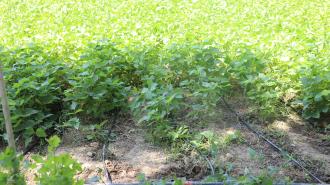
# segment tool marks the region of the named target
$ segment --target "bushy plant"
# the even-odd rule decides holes
[[[153,81],[148,81],[148,86],[141,89],[143,90],[137,92],[132,101],[130,105],[131,109],[136,116],[139,117],[138,123],[147,122],[151,123],[164,120],[164,119],[168,118],[182,107],[183,99],[182,91],[179,89],[174,89],[170,84],[166,87],[159,86],[158,84],[151,82]]]
[[[66,65],[61,61],[59,57],[52,54],[33,44],[32,46],[24,48],[12,50],[3,50],[0,54],[4,67],[5,78],[8,84],[7,88],[10,107],[12,113],[12,120],[15,133],[21,134],[25,141],[25,145],[28,145],[36,133],[36,130],[43,131],[53,127],[57,123],[57,119],[59,118],[63,103],[63,90],[67,87],[66,74]],[[0,120],[4,120],[1,115]]]
[[[204,154],[202,155],[211,155],[213,158],[220,148],[220,141],[216,136],[214,132],[210,131],[203,131],[203,132],[196,134],[194,138],[191,142],[191,144],[195,147],[201,152]]]
[[[60,140],[58,136],[53,136],[48,139],[49,146],[48,147],[48,153],[46,158],[39,155],[35,155],[34,154],[32,164],[26,163],[25,168],[30,167],[36,169],[35,180],[38,184],[43,185],[82,185],[83,181],[75,178],[76,174],[81,171],[81,165],[76,161],[68,154],[55,155],[55,149],[60,145]],[[25,185],[26,183],[25,179],[23,175],[20,171],[22,167],[22,163],[23,155],[17,155],[11,148],[7,148],[2,152],[0,154],[0,183],[8,185]]]
[[[240,0],[216,1],[146,1],[142,7],[141,1],[90,1],[83,4],[76,0],[69,2],[34,1],[20,2],[20,6],[16,6],[17,1],[4,0],[0,4],[0,12],[4,19],[0,28],[2,35],[0,36],[3,46],[10,49],[25,46],[33,42],[54,54],[36,55],[25,55],[26,61],[47,58],[52,55],[68,67],[72,82],[67,92],[68,98],[66,103],[71,110],[64,110],[73,113],[84,110],[80,113],[96,114],[88,109],[89,105],[95,110],[93,102],[96,97],[95,106],[100,106],[99,99],[105,98],[110,110],[114,108],[110,103],[122,105],[122,85],[141,88],[146,87],[145,80],[154,77],[153,81],[163,87],[170,84],[175,88],[183,88],[194,110],[206,110],[214,105],[218,98],[227,90],[226,86],[239,84],[245,89],[249,98],[260,107],[260,112],[266,116],[272,115],[280,105],[279,101],[290,91],[295,94],[291,101],[299,100],[303,102],[300,109],[306,117],[317,117],[321,113],[328,112],[327,80],[322,80],[319,86],[315,72],[306,72],[299,67],[312,63],[315,67],[315,71],[320,70],[323,77],[327,78],[327,67],[329,63],[329,41],[328,26],[329,14],[327,9],[329,1],[316,2],[312,1],[297,2],[292,0],[261,2],[257,4]],[[92,68],[101,64],[100,74],[91,75],[92,70],[85,73],[79,68],[85,63],[91,63]],[[39,120],[49,113],[36,106],[27,110],[31,117],[38,116],[34,110],[46,112],[42,115],[38,115]],[[298,79],[309,79],[316,82],[309,85]],[[28,129],[27,135],[31,135],[36,130]],[[89,84],[82,83],[85,77]],[[100,114],[108,112],[102,108]],[[51,83],[57,83],[57,76]],[[52,122],[53,118],[48,117],[48,122]],[[63,87],[61,82],[55,87]],[[36,83],[31,79],[30,86]],[[93,41],[103,39],[100,43]],[[98,88],[107,87],[104,91]],[[106,82],[105,77],[112,80]],[[65,90],[68,83],[64,83]],[[115,88],[108,88],[109,84]]]
[[[20,168],[20,163],[22,160],[22,156],[15,153],[15,151],[9,148],[7,148],[2,152],[0,154],[0,184],[13,185],[26,185],[25,180],[23,175],[18,171]]]
[[[303,114],[305,118],[320,118],[320,115],[330,113],[330,69],[329,60],[326,60],[322,62],[314,63],[307,67],[302,69],[301,73],[305,74],[301,79],[302,84],[301,97],[300,101],[296,101],[303,106]]]
[[[37,155],[33,157],[34,162],[32,166],[33,168],[37,168],[37,172],[35,180],[41,185],[82,185],[84,181],[80,180],[76,180],[75,177],[76,174],[81,171],[81,165],[72,158],[69,154],[65,154],[55,155],[55,149],[60,145],[60,140],[58,136],[53,136],[48,139],[49,146],[48,147],[48,154],[45,158]]]
[[[74,113],[81,113],[86,115],[90,115],[95,117],[102,116],[114,109],[123,107],[123,106],[127,101],[127,90],[123,79],[130,79],[129,76],[124,75],[130,72],[126,72],[124,67],[120,68],[126,63],[124,56],[110,43],[106,44],[99,44],[93,45],[81,58],[74,67],[75,69],[68,79],[71,88],[65,89],[64,95],[70,111]]]
[[[244,89],[245,95],[249,98],[253,105],[258,105],[256,112],[265,117],[268,117],[277,113],[278,111],[279,99],[281,95],[279,90],[277,89],[278,83],[275,79],[267,75],[267,64],[265,60],[260,59],[253,53],[249,50],[245,49],[240,49],[236,57],[232,59],[234,61],[229,62],[230,66],[230,70],[232,77],[233,83],[237,83]]]

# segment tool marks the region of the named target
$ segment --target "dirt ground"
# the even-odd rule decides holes
[[[106,167],[110,173],[114,183],[136,182],[138,174],[144,173],[147,178],[154,179],[160,179],[163,177],[184,177],[189,180],[200,180],[204,177],[210,174],[207,163],[199,158],[196,154],[175,159],[168,150],[153,145],[145,140],[145,131],[135,125],[133,120],[128,117],[121,117],[110,132],[117,134],[117,138],[106,147],[106,157],[105,162]],[[317,182],[310,177],[300,168],[282,155],[278,153],[266,143],[238,122],[237,118],[224,105],[219,105],[218,115],[212,120],[208,120],[207,126],[200,128],[193,128],[196,130],[211,130],[220,135],[224,133],[239,130],[244,138],[244,142],[231,145],[225,149],[220,151],[212,161],[217,168],[227,169],[229,164],[233,175],[241,175],[248,172],[255,175],[259,174],[265,171],[267,167],[272,166],[276,177],[280,179],[287,176],[295,182]],[[294,113],[284,119],[276,120],[266,124],[254,118],[249,118],[252,126],[257,130],[265,135],[273,142],[277,144],[301,162],[306,168],[323,181],[330,183],[330,142],[324,139],[329,133],[317,131]],[[105,181],[104,176],[104,165],[102,161],[102,150],[103,144],[98,142],[90,142],[86,141],[84,134],[76,130],[69,130],[64,133],[62,145],[57,149],[57,153],[69,153],[83,165],[83,172],[77,176],[91,182],[99,177],[101,182]],[[243,117],[249,113],[243,100],[238,99],[228,101]],[[256,151],[257,157],[252,159],[249,153],[251,150]]]
[[[330,131],[324,132],[318,131],[309,123],[293,112],[284,118],[271,121],[266,123],[253,116],[250,116],[247,108],[247,104],[244,99],[237,98],[234,100],[229,100],[229,103],[243,118],[246,117],[246,121],[257,131],[266,136],[269,140],[277,145],[296,159],[306,168],[322,181],[329,183],[330,181],[330,143],[323,138],[330,135]],[[264,169],[268,166],[273,166],[277,168],[277,172],[275,176],[280,177],[287,176],[295,182],[318,182],[309,176],[302,169],[282,155],[277,152],[268,144],[263,139],[259,138],[245,127],[239,124],[234,124],[238,122],[233,120],[233,115],[225,106],[221,106],[220,109],[226,119],[221,122],[229,122],[233,123],[233,128],[241,131],[244,136],[246,143],[238,147],[233,145],[229,150],[235,158],[232,163],[236,164],[238,174],[242,173],[245,167],[248,167],[251,172],[255,174],[261,173],[260,169]],[[248,156],[247,148],[252,148],[262,155],[262,160],[251,160]]]
[[[113,129],[113,132],[117,133],[118,135],[115,141],[109,144],[106,150],[106,158],[105,163],[114,183],[120,183],[137,182],[137,177],[139,174],[143,174],[150,179],[157,179],[161,180],[164,177],[172,177],[176,176],[180,177],[184,176],[195,180],[200,179],[205,175],[207,166],[199,162],[193,154],[185,157],[180,161],[172,159],[172,155],[166,150],[156,146],[144,140],[145,131],[137,127],[136,127],[133,121],[128,119],[123,122]],[[101,182],[105,181],[104,176],[104,166],[102,159],[103,144],[96,142],[81,142],[83,134],[76,131],[72,130],[63,136],[63,143],[56,151],[58,154],[63,153],[69,153],[82,164],[84,171],[78,176],[86,180],[87,180],[97,176],[101,178]]]

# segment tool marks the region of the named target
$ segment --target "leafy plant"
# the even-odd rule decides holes
[[[91,124],[83,127],[83,129],[86,133],[86,139],[90,141],[94,141],[97,140],[101,141],[105,141],[109,139],[109,131],[106,129],[104,127],[107,122],[107,120],[104,121],[98,124]]]
[[[61,185],[82,185],[84,181],[80,180],[76,180],[74,176],[81,171],[81,167],[79,163],[74,160],[69,154],[65,154],[55,155],[55,149],[60,145],[60,140],[58,136],[53,136],[48,139],[49,146],[48,147],[48,154],[45,159],[42,157],[37,155],[33,157],[34,162],[32,167],[36,168],[39,165],[38,171],[36,175],[36,180],[39,184],[56,185],[54,184]]]
[[[330,73],[330,68],[327,61],[323,61],[325,62],[316,63],[303,69],[302,69],[301,73],[305,73],[305,76],[301,78],[302,86],[302,93],[301,100],[296,102],[302,104],[303,108],[303,114],[305,118],[318,118],[322,115],[330,112]]]
[[[65,154],[55,155],[55,149],[60,145],[60,140],[58,136],[53,136],[48,139],[49,146],[48,147],[48,154],[45,158],[41,156],[37,155],[32,156],[34,162],[30,164],[26,167],[37,168],[35,179],[39,184],[56,185],[54,184],[67,185],[82,185],[84,181],[80,180],[76,180],[74,176],[81,171],[81,167],[79,163],[74,160],[69,154]],[[23,174],[18,171],[22,166],[21,162],[23,158],[22,154],[17,156],[15,152],[11,149],[7,148],[2,152],[0,154],[0,184],[17,185],[25,185],[26,183]]]
[[[193,146],[194,146],[205,155],[210,155],[213,157],[217,154],[221,146],[220,147],[220,143],[219,139],[217,139],[216,135],[211,131],[203,131],[203,132],[196,134],[194,139],[191,142]]]
[[[169,134],[171,138],[172,142],[177,143],[181,141],[185,141],[191,138],[191,135],[188,127],[186,126],[181,126],[177,128],[176,129],[169,132]]]
[[[29,144],[35,134],[44,136],[45,132],[43,131],[54,127],[57,119],[58,119],[62,105],[61,96],[66,85],[65,70],[65,65],[57,58],[52,54],[35,45],[28,47],[19,49],[0,52],[1,59],[4,64],[4,71],[8,86],[8,95],[10,100],[9,104],[12,112],[12,120],[15,133],[21,133],[25,141],[25,145]],[[1,116],[0,120],[4,120]]]
[[[22,156],[20,155],[17,156],[15,152],[11,149],[10,148],[6,148],[3,152],[0,153],[0,184],[15,185],[26,185],[25,180],[23,175],[17,171],[20,167],[20,163],[22,159]]]
[[[274,172],[277,170],[273,168],[266,168],[268,169],[263,169],[261,173],[257,175],[253,175],[248,172],[248,169],[244,175],[234,176],[233,175],[229,173],[225,173],[222,171],[214,175],[208,176],[202,181],[207,182],[224,182],[225,184],[232,185],[237,185],[235,184],[242,185],[272,185],[277,183],[286,184],[291,184],[290,179],[285,178],[284,180],[282,179],[278,179],[274,176]]]
[[[168,118],[182,107],[182,101],[183,97],[182,93],[180,89],[175,89],[170,85],[163,87],[159,87],[159,85],[148,80],[148,86],[144,88],[134,96],[133,100],[130,105],[131,110],[133,111],[134,115],[139,117],[138,123],[147,122],[151,123],[155,122],[159,122],[167,118]]]
[[[232,143],[241,143],[245,140],[244,139],[240,131],[236,130],[232,132],[227,132],[223,137],[222,141],[224,145],[228,145]]]
[[[125,76],[122,77],[118,75],[120,69],[118,65],[122,66],[121,61],[125,62],[125,58],[122,57],[120,52],[115,49],[111,44],[105,44],[101,45],[95,45],[82,56],[79,62],[80,67],[76,67],[76,69],[69,79],[69,83],[71,87],[64,91],[65,99],[69,108],[74,114],[78,113],[82,113],[96,117],[102,116],[114,109],[123,107],[124,103],[128,100],[125,98],[127,95],[125,85],[122,79],[126,79]],[[126,72],[122,71],[125,75]]]
[[[74,118],[71,118],[63,123],[64,124],[59,126],[62,127],[66,128],[69,127],[74,128],[78,130],[80,127],[80,119],[76,117],[72,117]]]
[[[279,91],[276,90],[276,87],[279,86],[278,82],[274,79],[267,75],[265,73],[267,69],[267,65],[265,61],[259,58],[249,50],[243,49],[243,51],[239,51],[240,54],[238,56],[234,61],[230,63],[233,79],[238,81],[243,88],[247,96],[253,104],[258,105],[257,112],[264,117],[270,117],[278,112],[279,99],[281,95]]]

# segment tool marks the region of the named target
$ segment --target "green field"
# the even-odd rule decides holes
[[[94,88],[98,97],[88,96],[88,92],[80,97],[67,97],[65,102],[74,101],[73,105],[86,103],[98,105],[104,101],[110,107],[104,107],[105,110],[110,110],[119,104],[112,105],[113,95],[126,88],[134,89],[134,94],[140,94],[140,102],[151,101],[142,97],[143,87],[155,85],[159,85],[159,91],[180,91],[184,97],[196,96],[201,106],[206,106],[207,102],[213,102],[212,97],[216,99],[231,87],[235,88],[237,84],[245,90],[247,96],[264,110],[265,115],[276,112],[281,99],[287,104],[294,106],[307,118],[312,117],[318,118],[321,113],[328,113],[330,105],[330,67],[329,63],[330,3],[326,1],[176,1],[72,1],[68,2],[43,0],[44,1],[11,1],[0,1],[1,13],[0,32],[1,44],[3,48],[2,57],[5,66],[12,67],[7,64],[24,64],[20,70],[14,69],[17,75],[9,75],[9,86],[13,86],[13,100],[23,98],[21,104],[16,106],[26,115],[49,109],[48,105],[64,96],[70,96],[70,92],[78,91],[82,93],[89,88]],[[68,75],[85,72],[80,79],[85,82],[84,75],[88,77],[88,71],[93,72],[92,68],[84,69],[82,62],[104,69],[101,75],[96,70],[94,75],[103,77],[98,84],[79,84],[79,79],[67,86],[68,80],[80,77]],[[104,80],[111,76],[120,87],[101,87]],[[43,90],[37,94],[26,94],[36,91],[42,80],[46,80]],[[99,43],[105,47],[95,54],[93,47]],[[66,69],[58,73],[48,71],[60,66]],[[130,95],[131,91],[118,97],[118,101],[122,101]],[[104,63],[108,60],[117,60],[117,65],[112,66]],[[54,94],[53,100],[43,100],[50,93]],[[30,84],[30,89],[24,87],[29,85],[22,81],[32,83],[33,79],[35,84]],[[197,91],[191,95],[181,90]],[[203,98],[203,93],[214,95],[208,98]],[[68,74],[67,79],[57,78],[64,74]],[[87,54],[91,57],[87,60],[80,56]],[[162,114],[168,114],[170,108],[166,108]],[[66,86],[55,90],[53,86]],[[32,102],[39,100],[33,96],[40,96],[40,102]],[[47,70],[34,71],[40,67]],[[192,85],[189,81],[199,82]]]
[[[326,57],[329,39],[329,1],[253,1],[247,0],[229,1],[106,1],[72,1],[64,2],[45,0],[10,1],[2,0],[1,5],[1,42],[3,46],[11,48],[32,43],[36,43],[61,53],[67,51],[71,54],[78,54],[91,41],[105,38],[125,46],[148,45],[154,45],[158,42],[163,42],[167,45],[174,43],[187,43],[211,40],[234,49],[241,47],[247,47],[259,52],[271,55],[271,60],[278,62],[304,62],[309,61],[313,50],[314,55]]]
[[[242,91],[250,101],[251,112],[265,119],[284,116],[292,109],[306,119],[326,120],[330,113],[330,1],[318,0],[265,0],[130,0],[126,1],[116,0],[57,1],[53,0],[0,0],[0,58],[7,82],[15,134],[25,141],[25,147],[37,137],[41,138],[48,137],[48,133],[68,127],[74,127],[87,120],[103,121],[111,114],[117,111],[129,112],[138,124],[150,130],[151,136],[156,143],[175,143],[181,137],[174,137],[172,131],[178,129],[187,122],[211,115],[217,108],[217,104],[222,96],[233,98],[236,90]],[[322,127],[330,127],[328,123]],[[0,131],[5,132],[2,125]]]

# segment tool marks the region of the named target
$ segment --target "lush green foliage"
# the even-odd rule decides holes
[[[48,155],[44,157],[37,155],[33,156],[33,161],[30,165],[26,160],[23,167],[22,161],[23,157],[21,155],[17,155],[14,151],[8,148],[4,151],[0,153],[0,183],[8,185],[22,185],[26,184],[24,176],[20,173],[19,169],[26,168],[36,168],[35,180],[38,184],[43,185],[82,185],[84,181],[80,180],[76,180],[75,175],[81,171],[81,167],[79,163],[74,160],[69,154],[65,154],[55,155],[55,149],[60,145],[60,140],[58,136],[53,136],[48,139],[49,146],[48,147]]]
[[[55,155],[55,149],[60,145],[60,140],[58,136],[53,136],[48,139],[49,146],[48,147],[48,154],[46,158],[37,155],[33,157],[34,162],[32,166],[33,168],[37,168],[36,180],[39,184],[43,185],[82,185],[84,181],[80,180],[76,180],[74,176],[82,170],[80,164],[73,159],[69,154],[65,154]],[[40,167],[37,166],[40,165]]]
[[[124,106],[126,94],[124,84],[121,79],[131,79],[123,74],[130,73],[125,71],[124,65],[126,62],[120,52],[110,43],[104,44],[102,42],[92,46],[88,50],[75,65],[72,71],[73,73],[68,80],[71,88],[68,88],[65,92],[65,101],[69,102],[70,106],[70,109],[76,113],[81,112],[87,115],[97,116],[101,116],[116,108],[120,108]]]
[[[330,64],[328,60],[324,62],[320,62],[312,64],[309,66],[302,69],[302,73],[307,74],[302,79],[302,98],[301,102],[303,106],[303,111],[304,115],[308,118],[312,117],[315,118],[319,118],[321,113],[329,113],[330,111],[330,72]]]
[[[330,11],[330,1],[315,0],[311,1],[284,0],[280,1],[224,0],[187,0],[183,1],[173,0],[156,1],[152,0],[115,0],[61,1],[39,0],[1,0],[0,5],[0,61],[4,69],[15,134],[28,145],[35,137],[45,138],[56,129],[68,127],[83,128],[88,133],[87,139],[92,140],[107,138],[108,132],[103,129],[106,117],[113,111],[122,110],[130,112],[138,124],[147,128],[152,141],[158,144],[167,144],[175,149],[190,150],[199,150],[202,154],[210,156],[229,144],[244,141],[238,131],[221,137],[216,136],[211,132],[194,133],[187,125],[210,115],[216,107],[220,97],[238,89],[244,90],[245,94],[256,107],[255,111],[265,117],[276,116],[283,105],[292,106],[306,118],[321,118],[330,115]],[[80,169],[80,165],[67,155],[54,156],[53,152],[60,142],[54,137],[49,140],[49,155],[45,158],[35,157],[35,162],[41,165],[36,180],[42,184],[82,184],[73,177]],[[13,170],[19,166],[20,161],[12,151],[7,150],[0,154],[0,184],[14,181],[24,184],[23,178]],[[257,177],[246,175],[235,180],[242,184],[273,184],[272,179],[267,172]],[[234,180],[225,173],[221,173],[213,179],[224,181]],[[89,125],[81,126],[80,120],[97,120]],[[4,133],[3,119],[1,116],[0,133]]]
[[[14,185],[22,185],[26,184],[24,178],[18,171],[18,170],[20,167],[20,161],[22,160],[22,156],[16,156],[16,154],[12,149],[8,148],[1,152],[0,155],[0,182],[1,184]]]
[[[14,129],[16,132],[20,132],[24,131],[23,137],[25,140],[26,146],[31,140],[33,135],[35,135],[37,128],[45,130],[53,127],[57,120],[63,104],[62,100],[63,90],[66,85],[65,77],[66,73],[65,70],[66,68],[64,63],[57,57],[53,56],[36,46],[30,46],[30,47],[8,51],[4,51],[0,53],[1,59],[5,66],[4,71],[8,86],[7,90],[10,101],[10,106],[12,113],[12,119]]]
[[[6,76],[15,132],[28,143],[32,140],[34,135],[45,137],[53,127],[60,127],[75,116],[102,118],[115,109],[130,110],[138,122],[143,125],[152,125],[154,136],[164,136],[165,140],[171,140],[170,133],[179,129],[176,118],[184,116],[197,118],[211,112],[221,96],[234,89],[242,88],[253,104],[257,105],[257,111],[266,117],[274,115],[283,103],[294,106],[307,118],[317,118],[330,112],[330,97],[329,32],[329,1],[257,1],[246,0],[206,1],[170,1],[120,1],[92,0],[82,3],[76,0],[69,2],[42,0],[5,0],[0,2],[1,11],[0,37],[3,48],[0,53]]]

